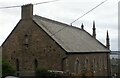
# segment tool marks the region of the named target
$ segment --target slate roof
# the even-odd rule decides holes
[[[110,50],[109,50],[101,43],[96,39],[94,38],[87,32],[86,31],[79,28],[75,27],[59,22],[46,18],[40,16],[34,15],[33,19],[34,21],[35,22],[50,36],[64,49],[68,52],[110,52]]]

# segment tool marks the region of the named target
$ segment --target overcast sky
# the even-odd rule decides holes
[[[96,25],[96,38],[105,45],[106,37],[106,33],[107,29],[109,31],[110,41],[110,45],[111,50],[118,50],[118,1],[120,0],[109,0],[91,12],[80,19],[74,23],[73,22],[73,26],[80,27],[81,27],[82,22],[83,23],[85,27],[83,28],[87,31],[91,34],[92,34],[92,26],[93,20],[95,21]],[[87,0],[61,0],[59,1],[46,4],[34,5],[34,14],[55,20],[65,23],[69,24],[73,21],[80,16],[81,16],[88,11],[97,5],[104,1],[105,0],[91,0],[93,1]],[[0,45],[1,45],[13,29],[21,18],[21,7],[16,7],[18,8],[0,9]],[[3,7],[17,5],[22,5],[32,3],[37,3],[47,1],[51,1],[49,0],[8,0],[0,0],[0,7]]]

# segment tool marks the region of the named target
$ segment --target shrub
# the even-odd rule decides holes
[[[45,77],[53,76],[52,77],[52,78],[56,77],[56,74],[52,72],[50,72],[46,69],[42,68],[40,68],[36,70],[36,76]]]
[[[2,76],[13,75],[15,74],[15,71],[12,67],[6,60],[2,60]]]

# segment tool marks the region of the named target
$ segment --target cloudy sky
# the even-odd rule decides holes
[[[110,45],[111,50],[118,50],[118,4],[119,0],[107,0],[106,2],[94,10],[77,21],[73,23],[73,26],[80,27],[81,27],[82,22],[83,23],[85,27],[83,28],[87,31],[91,34],[92,34],[92,24],[94,20],[96,24],[96,30],[97,36],[96,36],[98,40],[104,44],[105,44],[106,37],[106,33],[107,29],[109,31],[110,41],[111,47]],[[34,5],[34,14],[38,15],[55,20],[65,23],[69,24],[77,18],[81,16],[91,9],[105,0],[91,0],[93,1],[87,0],[60,0],[58,1],[46,4]],[[1,9],[0,10],[0,45],[3,43],[6,38],[10,33],[16,25],[21,18],[21,7],[15,7],[17,8]],[[37,3],[42,2],[49,1],[51,0],[8,0],[0,0],[0,7],[12,6],[17,5],[22,5],[32,3]]]

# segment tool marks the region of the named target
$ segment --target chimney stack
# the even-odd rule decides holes
[[[31,19],[33,16],[33,4],[26,4],[28,5],[24,5],[20,8],[22,9],[21,18],[24,19]]]

